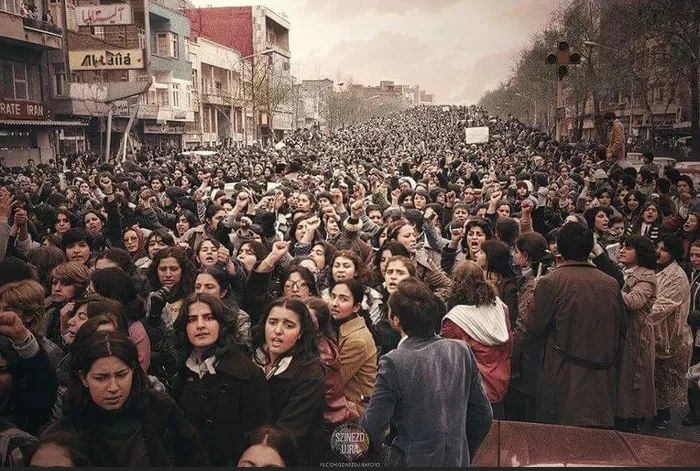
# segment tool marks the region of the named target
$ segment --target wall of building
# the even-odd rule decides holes
[[[170,71],[173,78],[184,80],[191,80],[191,71],[192,69],[187,52],[187,40],[190,36],[190,28],[187,16],[168,9],[155,3],[151,3],[149,20],[150,22],[151,46],[151,69],[154,71]],[[170,32],[178,35],[178,58],[167,57],[163,57],[156,55],[156,34],[164,32]]]
[[[193,40],[201,36],[223,45],[234,49],[240,52],[241,56],[247,56],[253,54],[252,6],[245,7],[231,7],[188,9],[183,11],[190,20],[191,36]]]

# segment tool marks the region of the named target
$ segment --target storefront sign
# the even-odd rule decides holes
[[[108,5],[88,5],[75,7],[76,21],[78,26],[93,26],[116,25],[128,25],[132,23],[132,12],[130,4],[110,4]]]
[[[185,129],[184,123],[176,123],[170,122],[163,124],[156,124],[144,123],[144,134],[183,134]]]
[[[45,114],[44,105],[41,103],[25,101],[20,101],[5,99],[0,99],[0,119],[41,120],[45,118]]]
[[[75,71],[82,70],[101,70],[140,69],[144,68],[143,53],[141,49],[115,49],[113,50],[99,50],[69,51],[69,56],[70,68]]]

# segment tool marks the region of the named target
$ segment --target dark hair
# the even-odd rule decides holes
[[[93,465],[89,457],[90,450],[86,442],[78,435],[74,433],[59,430],[51,432],[43,437],[34,445],[26,463],[28,466],[38,450],[45,446],[54,446],[63,450],[66,454],[74,467],[88,467]]]
[[[502,217],[497,219],[495,226],[495,231],[498,238],[504,243],[509,246],[512,246],[520,233],[520,227],[518,223],[515,219],[508,217]]]
[[[109,260],[117,264],[120,269],[127,273],[133,273],[136,269],[134,261],[128,251],[122,248],[116,247],[110,247],[97,257],[96,261],[103,259]]]
[[[109,267],[101,270],[96,270],[92,272],[90,277],[94,288],[97,293],[107,298],[115,300],[120,302],[124,308],[122,313],[125,319],[129,324],[142,318],[144,314],[144,304],[139,296],[135,285],[131,277],[120,268],[116,267]]]
[[[142,407],[145,403],[147,387],[146,377],[138,361],[138,354],[135,346],[128,336],[120,332],[95,332],[92,336],[72,349],[72,356],[69,386],[65,398],[64,414],[73,420],[93,425],[95,417],[94,411],[96,407],[87,389],[82,382],[82,377],[88,373],[94,363],[99,359],[114,356],[124,362],[133,371],[133,378],[128,398],[123,407],[127,408]]]
[[[358,279],[353,278],[351,279],[346,279],[338,282],[328,291],[332,291],[335,286],[345,285],[351,293],[353,298],[353,305],[359,304],[361,305],[363,300],[364,294],[364,289],[363,285]]]
[[[312,246],[312,251],[315,246],[319,245],[323,247],[325,252],[324,261],[325,259],[325,267],[330,267],[338,249],[333,245],[325,241],[316,241]]]
[[[399,283],[396,290],[390,296],[388,302],[390,314],[398,318],[402,329],[407,335],[428,338],[434,336],[438,329],[441,318],[440,300],[418,279],[411,277]]]
[[[298,463],[298,451],[292,438],[284,431],[268,426],[262,426],[247,434],[243,447],[244,451],[253,446],[263,444],[275,450],[284,463],[286,467],[295,467]]]
[[[668,234],[663,236],[659,242],[663,243],[665,248],[669,253],[674,261],[679,262],[683,259],[684,252],[684,248],[682,238],[675,234]]]
[[[267,351],[262,347],[266,344],[265,331],[266,324],[270,313],[275,308],[281,308],[289,310],[297,314],[300,318],[301,330],[301,336],[292,349],[284,354],[284,356],[291,356],[304,362],[315,360],[318,361],[319,357],[319,352],[312,320],[308,309],[304,303],[298,299],[286,298],[280,298],[270,304],[262,317],[258,323],[253,329],[253,335],[252,342],[254,351],[260,349],[263,353],[263,358],[259,358],[258,354],[254,358],[255,362],[262,366],[269,364],[271,360]]]
[[[633,249],[635,250],[637,258],[637,264],[642,267],[650,269],[656,269],[656,253],[654,243],[647,237],[639,235],[629,235],[622,238],[620,242],[621,246]]]
[[[523,234],[516,240],[515,245],[517,250],[527,255],[529,261],[533,264],[538,262],[546,257],[550,256],[547,240],[540,234],[536,232],[530,232]]]
[[[161,241],[167,245],[167,246],[172,247],[176,244],[173,237],[169,231],[163,228],[159,228],[154,230],[150,233],[146,239],[145,243],[146,253],[148,253],[148,247],[151,241],[157,237],[161,239]]]
[[[354,278],[358,280],[359,282],[365,284],[368,280],[370,275],[367,269],[367,265],[363,263],[359,256],[354,252],[350,250],[338,250],[333,258],[332,263],[334,264],[337,259],[342,257],[348,259],[353,263],[355,270]],[[333,286],[336,283],[332,276],[332,264],[329,273],[329,286]]]
[[[217,240],[213,238],[208,238],[210,237],[206,236],[200,239],[194,248],[192,255],[193,261],[199,262],[199,253],[202,247],[205,242],[211,242],[214,247],[218,250],[222,244]]]
[[[61,247],[64,251],[73,245],[83,240],[89,247],[92,252],[93,248],[93,239],[84,228],[71,228],[63,234],[61,241]]]
[[[240,250],[244,245],[248,245],[251,250],[255,256],[257,261],[260,261],[266,258],[269,252],[267,248],[261,243],[255,240],[251,239],[252,240],[247,240],[240,245],[239,252],[240,254]]]
[[[228,276],[223,267],[217,264],[201,269],[200,269],[195,278],[195,283],[197,277],[201,274],[207,274],[211,276],[216,280],[220,287],[221,292],[228,294],[230,286],[230,281]]]
[[[193,212],[185,209],[179,211],[176,216],[175,223],[179,222],[180,218],[184,217],[188,222],[190,226],[190,228],[192,228],[198,225],[198,223],[197,218]]]
[[[192,345],[188,337],[186,328],[189,321],[189,308],[196,303],[203,303],[208,305],[214,318],[219,324],[219,334],[215,344],[214,355],[221,359],[224,354],[236,346],[242,344],[241,336],[238,330],[238,311],[227,307],[221,300],[207,293],[193,293],[186,298],[173,325],[175,345],[184,355],[185,360],[192,350]]]
[[[375,255],[374,260],[375,269],[379,270],[382,254],[383,252],[388,250],[394,256],[401,255],[410,258],[410,254],[406,248],[400,243],[394,240],[387,239],[383,245],[379,249]]]
[[[670,188],[671,182],[666,178],[662,177],[657,179],[656,180],[656,186],[661,194],[668,194],[670,190]],[[668,175],[668,170],[667,173]]]
[[[319,297],[310,297],[305,300],[305,303],[310,312],[312,310],[315,312],[318,325],[318,335],[321,337],[331,338],[334,342],[337,342],[337,336],[332,323],[328,303]]]
[[[491,226],[487,220],[483,218],[474,217],[469,220],[465,225],[464,233],[465,239],[468,232],[474,227],[480,227],[483,231],[485,235],[487,240],[493,239],[494,235]]]
[[[593,246],[593,231],[583,224],[578,222],[567,222],[561,228],[557,237],[557,248],[562,257],[566,260],[583,261],[587,261]]]
[[[469,260],[465,260],[456,264],[453,270],[452,275],[454,282],[448,301],[448,306],[451,308],[457,305],[487,306],[495,304],[497,295],[496,289],[492,283],[488,282],[482,269],[477,263]]]
[[[148,275],[152,287],[155,291],[163,286],[158,277],[158,266],[163,259],[170,258],[175,258],[180,266],[182,272],[180,282],[176,285],[174,293],[171,294],[170,299],[175,300],[183,298],[192,293],[197,272],[193,263],[186,255],[185,251],[178,247],[166,247],[155,254],[152,262],[148,269]]]
[[[485,241],[481,245],[481,250],[486,254],[487,260],[487,272],[497,274],[504,278],[515,278],[511,263],[511,256],[509,247],[502,242],[494,239]]]
[[[299,224],[312,217],[304,213],[299,213],[305,215],[295,218],[292,222],[290,226],[288,235],[289,239],[293,245],[299,242],[296,238],[296,231]],[[315,243],[316,235],[314,235],[314,241],[312,242],[312,246]]]
[[[57,247],[51,246],[42,246],[31,250],[27,254],[27,261],[35,267],[36,267],[40,281],[45,288],[50,292],[50,273],[55,267],[66,261],[66,256],[64,251]]]
[[[223,206],[213,203],[208,206],[205,211],[205,219],[207,222],[211,221],[217,212],[221,211],[225,211],[223,207]]]

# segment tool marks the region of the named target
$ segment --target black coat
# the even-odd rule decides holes
[[[295,358],[286,370],[279,374],[272,376],[268,380],[272,404],[272,420],[274,426],[288,433],[295,441],[299,449],[301,463],[306,465],[317,466],[320,460],[329,444],[325,435],[323,414],[325,406],[325,384],[319,358],[303,361]]]
[[[212,466],[234,466],[242,452],[244,435],[269,421],[271,413],[268,385],[262,370],[247,357],[237,347],[218,360],[215,366],[216,374],[205,374],[202,378],[183,365],[174,383],[174,398],[183,410],[188,420],[197,428],[208,454]]]
[[[195,427],[188,421],[173,399],[163,393],[150,389],[145,392],[147,397],[144,407],[115,415],[99,410],[94,410],[79,417],[67,416],[46,432],[48,433],[63,431],[77,434],[87,445],[89,452],[89,458],[94,466],[129,466],[143,463],[130,463],[130,456],[147,456],[149,466],[169,467],[174,466],[207,466],[209,462]],[[106,438],[105,427],[108,421],[110,426],[120,426],[114,421],[115,416],[120,423],[137,422],[137,433],[141,438],[133,447],[129,448],[130,455],[126,457],[112,447]]]

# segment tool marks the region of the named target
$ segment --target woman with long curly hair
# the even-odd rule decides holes
[[[485,391],[491,403],[496,418],[504,418],[503,400],[506,394],[510,378],[510,360],[512,352],[512,341],[508,311],[508,307],[498,297],[495,287],[487,280],[481,267],[476,262],[464,261],[457,264],[453,272],[455,284],[448,302],[449,310],[442,323],[441,336],[465,341],[473,351],[481,374]]]

